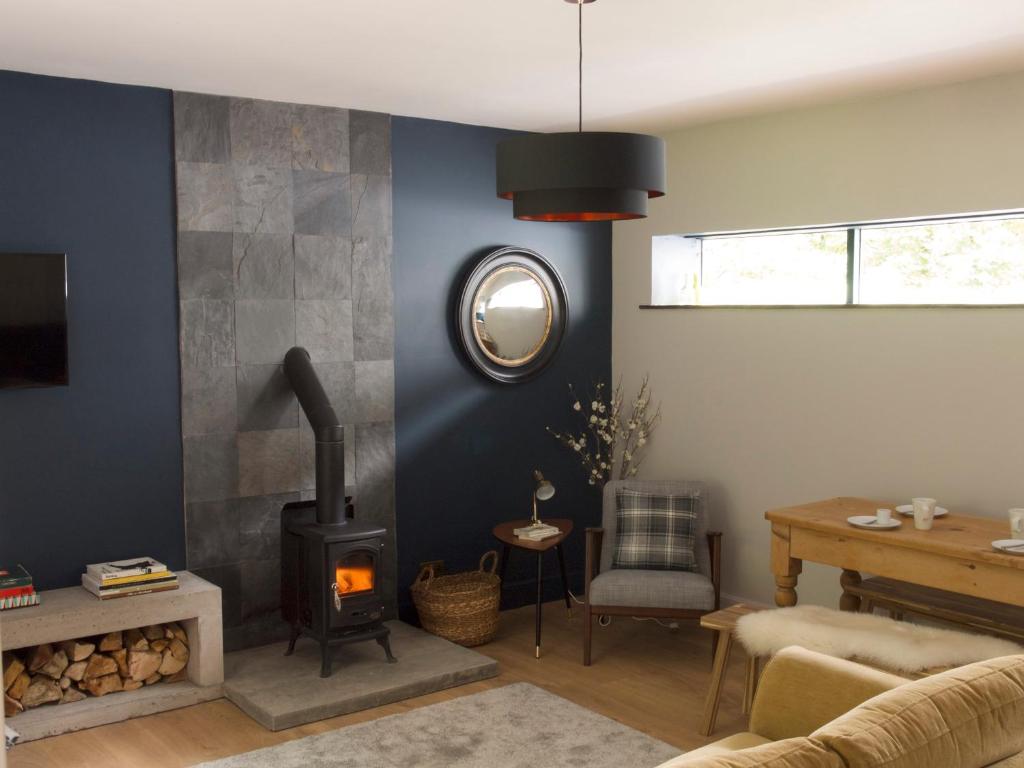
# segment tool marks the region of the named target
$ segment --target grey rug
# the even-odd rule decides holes
[[[440,768],[536,768],[562,766],[594,768],[650,768],[680,754],[680,750],[527,683],[518,683],[395,715],[204,764],[200,768]]]

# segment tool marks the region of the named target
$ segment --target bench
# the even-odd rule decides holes
[[[873,613],[877,609],[887,610],[893,619],[902,619],[904,614],[908,613],[961,626],[983,634],[993,635],[1024,645],[1024,608],[985,599],[972,597],[955,593],[881,577],[870,577],[857,584],[848,584],[843,588],[846,593],[861,598],[861,612]]]

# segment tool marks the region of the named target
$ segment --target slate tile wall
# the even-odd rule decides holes
[[[346,483],[356,499],[356,516],[386,526],[390,532],[383,582],[393,616],[395,598],[394,397],[390,117],[383,114],[188,93],[174,93],[183,438],[188,568],[223,587],[225,643],[229,649],[269,642],[287,634],[279,618],[279,515],[282,504],[315,495],[313,435],[280,366],[286,351],[295,344],[306,347],[346,430]]]

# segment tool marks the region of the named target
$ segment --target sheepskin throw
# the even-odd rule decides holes
[[[809,605],[761,611],[740,617],[737,624],[737,636],[746,650],[756,656],[767,657],[788,646],[795,645],[836,657],[848,659],[854,658],[898,672],[913,673],[936,667],[957,666],[998,657],[1024,653],[1024,648],[1009,641],[993,637],[902,622],[871,614],[840,611]]]

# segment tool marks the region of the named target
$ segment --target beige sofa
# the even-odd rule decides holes
[[[736,734],[665,763],[658,768],[744,768],[748,766],[767,766],[771,768],[901,768],[1024,768],[1024,655],[1009,656],[973,664],[914,681],[793,646],[777,654],[766,666],[752,708],[748,732]]]

